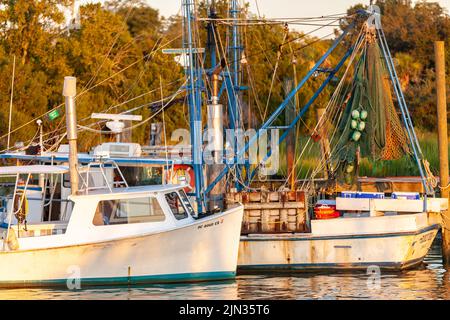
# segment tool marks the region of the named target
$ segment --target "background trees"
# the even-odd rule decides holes
[[[183,69],[172,57],[161,52],[162,47],[181,47],[181,19],[177,16],[165,18],[143,1],[114,0],[102,4],[88,4],[80,8],[80,28],[67,29],[67,16],[73,0],[0,0],[0,149],[5,148],[8,123],[10,87],[13,56],[17,57],[12,128],[22,128],[12,133],[12,141],[29,141],[36,132],[36,124],[23,125],[42,115],[46,137],[52,139],[64,126],[61,90],[64,75],[75,75],[78,79],[79,94],[87,89],[77,100],[79,121],[83,125],[90,123],[89,114],[100,111],[121,112],[137,107],[135,113],[147,118],[155,114],[148,104],[170,95],[182,85]],[[400,77],[417,126],[424,130],[433,130],[435,119],[435,98],[433,62],[433,41],[450,39],[450,17],[438,4],[420,1],[415,4],[404,0],[379,0],[385,33],[395,58]],[[243,66],[243,84],[253,89],[243,93],[243,101],[252,108],[252,124],[263,121],[284,98],[283,83],[285,79],[301,78],[330,45],[330,39],[316,39],[280,25],[267,25],[255,27],[242,27],[243,42],[248,63]],[[178,102],[165,117],[168,134],[173,129],[187,126],[186,106]],[[299,92],[298,101],[300,106],[308,99],[321,82],[321,74]],[[81,134],[81,148],[86,149],[108,137],[90,133]],[[153,119],[133,131],[133,140],[148,144],[149,126]],[[227,0],[219,0],[217,4],[218,15],[225,18],[228,14]],[[313,126],[315,119],[312,111],[303,120],[303,131]],[[315,106],[324,106],[333,88],[331,85],[318,100]],[[219,26],[218,30],[225,49],[228,26]],[[333,65],[344,52],[340,51],[330,57],[326,64]],[[60,117],[52,120],[45,113],[56,108]],[[204,42],[206,35],[205,24],[201,24],[199,31]],[[199,8],[201,14],[206,15],[206,7],[202,3]],[[447,43],[447,61],[450,61],[450,43]],[[348,9],[350,13],[363,6],[359,5]],[[162,114],[157,114],[153,120],[160,121]],[[272,74],[277,69],[271,91]],[[287,40],[293,40],[287,45],[281,45]],[[95,130],[104,128],[98,125]]]

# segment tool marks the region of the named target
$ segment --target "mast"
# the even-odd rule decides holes
[[[237,180],[241,180],[241,166],[239,165],[240,159],[238,153],[240,144],[239,142],[242,137],[239,137],[241,130],[241,121],[240,116],[242,111],[240,107],[240,95],[241,87],[240,82],[241,52],[243,48],[240,43],[240,31],[238,25],[238,21],[240,11],[239,8],[238,0],[231,0],[230,10],[229,14],[232,19],[231,32],[231,45],[228,49],[228,56],[231,57],[232,63],[226,80],[228,95],[229,123],[234,134],[232,144],[234,153],[233,164],[236,165],[236,174],[238,178]],[[235,186],[238,191],[242,191],[242,184],[235,180]]]
[[[211,68],[215,67],[217,63],[216,44],[216,25],[215,21],[210,21],[208,22],[207,29],[207,48],[210,55],[210,60]],[[208,18],[211,19],[215,19],[217,18],[217,14],[216,9],[215,0],[211,0],[211,3],[209,7],[208,14]]]
[[[198,64],[198,59],[197,55],[199,51],[198,48],[194,48],[193,32],[194,24],[194,20],[193,13],[195,9],[193,0],[182,0],[183,22],[183,45],[185,49],[185,53],[187,62],[186,76],[188,81],[187,88],[189,95],[188,101],[189,105],[189,115],[192,155],[192,161],[195,177],[195,195],[197,206],[197,213],[203,213],[203,180],[202,133],[201,102],[202,103],[201,95],[202,85],[202,70]]]

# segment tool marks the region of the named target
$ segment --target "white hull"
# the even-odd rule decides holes
[[[192,224],[161,232],[100,242],[49,248],[0,252],[0,286],[66,285],[67,279],[74,283],[77,278],[81,279],[81,285],[127,283],[131,284],[140,283],[195,281],[214,279],[223,279],[235,277],[240,228],[243,211],[243,207],[237,207],[220,214],[201,219]]]
[[[365,269],[369,266],[375,265],[381,268],[397,270],[406,269],[421,263],[428,252],[439,228],[439,224],[427,224],[426,214],[402,216],[403,221],[397,218],[389,217],[367,218],[371,219],[379,219],[373,226],[374,232],[356,225],[357,220],[351,221],[344,219],[324,221],[325,229],[317,225],[318,234],[287,234],[281,235],[265,234],[242,236],[239,249],[238,269],[244,271],[278,271],[287,270],[304,271],[324,269]],[[326,234],[326,224],[334,224],[335,228],[333,232]],[[349,233],[352,223],[359,231]],[[339,222],[345,223],[340,227]],[[391,218],[397,219],[394,222]]]

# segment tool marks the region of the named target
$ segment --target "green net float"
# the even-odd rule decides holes
[[[364,130],[366,125],[364,121],[360,121],[357,125],[357,129],[360,131],[363,131]]]
[[[353,110],[351,114],[352,118],[356,120],[359,119],[360,115],[359,111],[357,110]]]
[[[358,124],[357,120],[352,120],[351,123],[351,127],[352,129],[356,129],[358,125]]]
[[[354,131],[352,135],[352,140],[356,141],[355,142],[359,140],[361,136],[361,132],[357,131]]]
[[[360,119],[363,120],[367,119],[368,115],[368,112],[365,110],[361,110],[360,115]]]

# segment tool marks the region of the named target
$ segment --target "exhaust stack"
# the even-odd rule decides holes
[[[218,102],[220,74],[226,65],[224,59],[222,59],[220,64],[214,69],[211,75],[212,87],[211,104],[207,106],[208,122],[208,128],[212,141],[209,141],[210,145],[211,157],[210,162],[207,168],[207,173],[209,181],[214,181],[224,168],[223,157],[223,106]],[[209,199],[208,212],[220,211],[224,209],[225,181],[222,180],[211,190],[208,196]]]
[[[77,127],[76,108],[75,104],[76,88],[76,77],[65,77],[64,80],[63,95],[65,98],[66,122],[67,133],[67,137],[69,145],[69,169],[70,173],[71,195],[77,195],[79,188],[78,163],[77,138]]]

